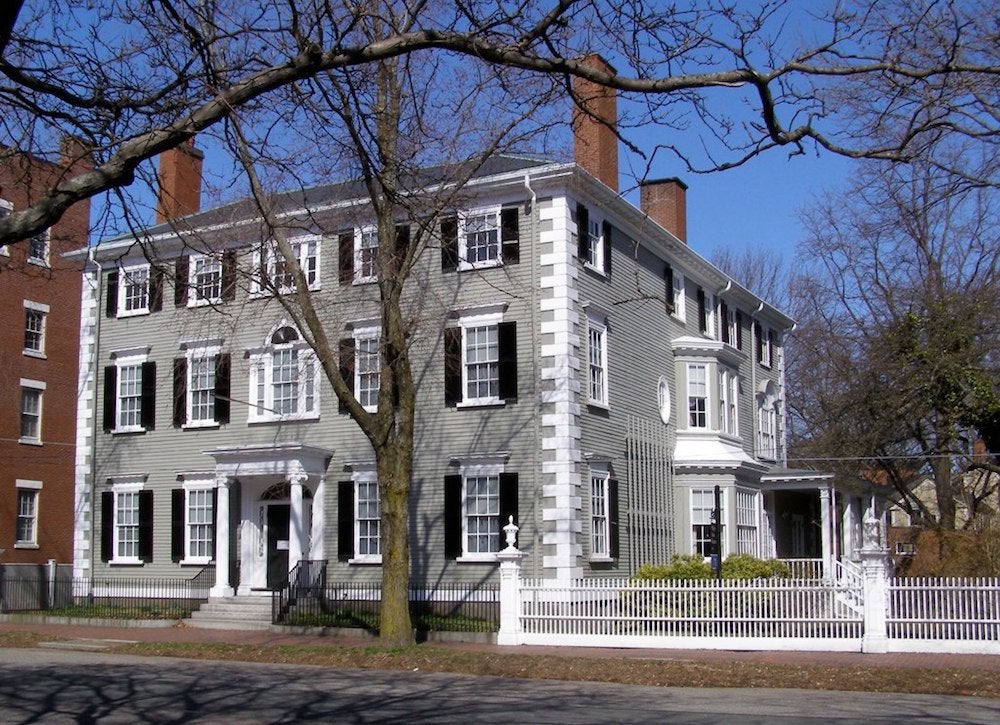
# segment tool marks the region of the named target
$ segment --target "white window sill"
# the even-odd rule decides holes
[[[22,549],[35,550],[39,549],[39,545],[37,543],[25,542],[15,542],[14,547],[16,549]]]
[[[128,557],[130,558],[125,558],[113,559],[107,562],[110,566],[144,566],[145,562],[136,557],[134,558]]]
[[[17,440],[20,444],[36,446],[42,446],[43,444],[40,438],[28,438],[22,437]]]
[[[291,286],[286,288],[281,288],[274,292],[266,289],[251,291],[247,297],[252,300],[270,299],[278,295],[286,295],[295,294],[296,289]],[[322,288],[317,282],[307,287],[309,292],[318,291]]]
[[[181,566],[205,566],[212,563],[213,559],[209,557],[198,557],[194,558],[185,558],[177,563]]]
[[[599,276],[604,277],[608,276],[606,271],[603,267],[593,263],[589,262],[584,262],[584,268],[589,271]]]
[[[607,555],[591,555],[589,559],[590,563],[594,563],[605,564],[614,563],[615,559]]]
[[[683,311],[676,310],[670,314],[671,316],[678,321],[682,323],[686,322],[685,315]]]
[[[187,423],[182,426],[182,429],[186,430],[193,429],[212,429],[219,428],[220,424],[214,420],[212,421],[195,421]]]
[[[319,413],[311,414],[293,415],[254,418],[248,418],[248,425],[269,424],[292,422],[301,422],[318,421],[320,417]]]
[[[45,352],[35,350],[27,349],[23,349],[23,356],[30,357],[40,359],[47,359]]]
[[[357,286],[371,284],[377,282],[377,276],[361,277],[359,276],[352,279],[352,284]]]
[[[140,308],[142,309],[126,310],[119,310],[117,314],[117,318],[124,318],[141,316],[149,314],[149,308]]]
[[[189,299],[189,300],[186,306],[189,308],[205,307],[219,304],[223,301],[221,297],[214,298],[207,298]]]
[[[42,267],[46,267],[46,268],[50,266],[47,260],[42,260],[35,258],[29,257],[25,260],[30,264]]]
[[[379,556],[365,556],[357,557],[347,560],[349,565],[382,565],[382,558],[380,554]]]
[[[499,256],[495,259],[491,259],[482,261],[472,262],[464,260],[460,260],[457,269],[458,272],[486,269],[502,266],[502,260]]]
[[[505,407],[506,401],[499,398],[479,398],[460,401],[454,406],[457,408],[495,407]]]
[[[472,553],[464,554],[454,560],[458,563],[497,563],[497,555],[495,552],[489,553]]]
[[[126,434],[145,433],[146,429],[141,426],[130,426],[126,427],[115,428],[111,430],[112,435]]]
[[[590,407],[597,408],[603,410],[609,411],[611,406],[607,402],[590,399],[588,399],[587,404]]]

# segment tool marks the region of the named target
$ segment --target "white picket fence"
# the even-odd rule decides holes
[[[893,652],[940,652],[1000,654],[1000,579],[893,578],[887,575],[883,557],[872,551],[862,565],[838,563],[827,579],[769,579],[750,581],[683,581],[637,582],[626,579],[521,579],[519,551],[512,549],[499,554],[501,571],[499,643],[616,647]]]
[[[790,649],[815,649],[849,651],[856,649],[864,626],[860,614],[839,613],[838,596],[845,594],[841,586],[833,582],[774,579],[751,581],[712,580],[637,582],[621,579],[581,579],[562,583],[536,579],[521,582],[521,623],[524,644],[717,649]]]
[[[911,577],[890,579],[887,585],[888,602],[887,633],[892,651],[942,651],[976,653],[1000,653],[1000,578],[935,578]]]

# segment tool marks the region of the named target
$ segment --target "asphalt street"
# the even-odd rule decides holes
[[[661,723],[812,723],[819,722],[1000,723],[1000,701],[963,697],[784,690],[653,688],[608,684],[506,679],[430,673],[344,670],[307,666],[201,661],[41,649],[4,649],[0,672],[0,723],[270,723],[312,721],[369,723],[380,722],[433,723]]]

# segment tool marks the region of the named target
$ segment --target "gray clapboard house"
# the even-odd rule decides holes
[[[559,578],[629,574],[645,562],[666,562],[673,553],[707,553],[714,486],[722,487],[723,552],[826,559],[849,545],[856,522],[841,527],[829,476],[784,468],[784,339],[793,321],[704,260],[685,244],[684,184],[676,179],[645,182],[639,209],[617,194],[616,138],[603,124],[580,117],[575,125],[577,161],[570,164],[503,155],[487,162],[467,185],[462,206],[443,216],[414,270],[408,310],[418,321],[411,351],[418,388],[416,442],[411,501],[412,569],[414,581],[476,581],[494,578],[503,522],[514,516],[527,574]],[[160,159],[165,196],[181,204],[149,230],[101,243],[87,259],[81,330],[82,379],[76,495],[76,576],[177,577],[215,568],[214,595],[250,595],[279,587],[300,560],[326,561],[332,579],[379,579],[379,508],[372,450],[327,384],[313,353],[275,299],[262,292],[249,271],[263,268],[281,278],[261,225],[245,204],[199,211],[201,155],[190,145]],[[374,404],[378,383],[378,312],[371,278],[372,220],[361,186],[347,182],[289,194],[278,201],[285,218],[299,225],[291,238],[321,312],[340,333],[340,361],[363,404]]]

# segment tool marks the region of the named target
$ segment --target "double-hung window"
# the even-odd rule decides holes
[[[445,388],[447,404],[459,406],[498,405],[517,398],[517,362],[516,323],[503,321],[502,312],[480,312],[459,316],[458,326],[445,328]]]
[[[38,548],[38,513],[39,497],[42,486],[42,481],[24,480],[18,479],[15,481],[17,497],[15,540],[15,548]]]
[[[725,507],[724,494],[720,501],[719,522],[713,521],[715,505],[713,489],[692,489],[691,494],[692,552],[692,553],[707,557],[714,553],[713,524],[720,526],[719,533],[723,550],[719,554],[725,555],[724,511]]]
[[[379,241],[377,228],[373,227],[361,228],[355,235],[356,244],[354,264],[354,282],[359,284],[373,282],[377,279],[377,260]]]
[[[42,397],[46,386],[45,382],[21,378],[20,382],[21,396],[20,419],[20,435],[19,442],[38,445],[42,443]]]
[[[48,229],[33,236],[28,240],[27,259],[29,263],[46,266],[49,264],[50,242],[50,235]]]
[[[610,563],[619,557],[618,492],[617,482],[612,476],[610,463],[591,463],[590,484],[590,562],[600,564]]]
[[[500,227],[499,210],[471,212],[463,217],[460,235],[460,268],[476,268],[493,266],[500,263],[501,259],[500,248]]]
[[[739,377],[735,370],[720,366],[719,371],[719,416],[721,432],[734,436],[739,436],[738,419],[738,409]]]
[[[504,472],[504,463],[466,463],[460,467],[460,474],[445,476],[445,540],[447,556],[464,561],[495,561],[495,554],[501,549],[502,529],[511,517],[517,520],[517,473]]]
[[[381,546],[380,503],[377,476],[374,463],[353,464],[352,480],[339,483],[338,500],[338,528],[339,532],[338,549],[338,559],[353,564],[381,564]]]
[[[118,315],[120,317],[149,313],[150,309],[150,269],[148,264],[123,268],[120,272],[118,298],[119,302]]]
[[[377,330],[372,330],[365,334],[360,334],[355,337],[355,395],[363,407],[370,412],[377,410],[380,379],[381,364],[380,347],[380,337]]]
[[[708,394],[707,365],[699,363],[688,363],[687,368],[688,410],[689,411],[688,428],[708,428]]]
[[[600,220],[592,217],[588,217],[587,224],[586,236],[584,240],[584,248],[586,253],[585,262],[586,265],[598,271],[603,272],[605,267],[604,258],[604,253],[605,249]]]
[[[262,249],[255,250],[253,256],[255,273],[252,278],[251,293],[260,296],[273,292],[284,294],[295,291],[295,269],[281,253],[276,242],[272,241],[265,244]],[[320,236],[313,235],[289,240],[293,255],[303,274],[309,290],[319,289],[320,258]]]
[[[25,300],[23,303],[25,316],[24,335],[24,345],[23,350],[25,355],[40,357],[44,356],[45,350],[45,328],[46,318],[50,306]]]
[[[754,329],[757,340],[757,362],[763,366],[768,367],[772,366],[773,345],[774,335],[773,330],[764,328],[760,323],[754,323]]]
[[[769,383],[765,392],[758,397],[758,455],[762,458],[770,460],[777,460],[777,404],[772,388],[772,384]]]
[[[116,364],[105,367],[104,394],[104,431],[116,433],[135,433],[153,430],[155,426],[156,378],[156,363],[147,360],[147,352],[140,350],[132,350],[113,354]]]
[[[189,304],[195,305],[215,303],[222,299],[223,293],[223,262],[220,257],[199,255],[190,259]]]
[[[605,407],[609,405],[608,344],[608,328],[606,319],[602,319],[588,315],[588,403]]]
[[[758,516],[760,508],[759,501],[759,492],[747,489],[736,488],[737,536],[737,553],[757,556],[759,552],[757,533],[758,529]]]
[[[184,481],[183,487],[172,490],[171,525],[171,557],[174,562],[185,564],[204,565],[210,563],[215,554],[215,521],[216,491],[214,481],[210,478],[193,477]]]
[[[192,428],[201,427],[210,427],[229,422],[230,402],[230,375],[231,355],[222,352],[218,343],[209,345],[186,343],[186,355],[174,359],[174,402],[173,421],[174,427]]]
[[[144,488],[146,475],[124,475],[114,477],[109,482],[113,484],[111,490],[101,493],[101,559],[112,564],[134,565],[152,561],[153,541],[153,491]]]
[[[271,336],[268,345],[261,351],[254,352],[250,357],[250,405],[248,423],[317,418],[319,414],[319,367],[315,354],[301,338],[298,332],[290,326],[279,327]]]

